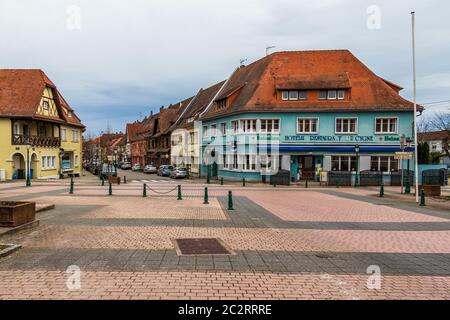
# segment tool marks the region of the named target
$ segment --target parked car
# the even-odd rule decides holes
[[[101,165],[100,178],[109,179],[107,178],[111,176],[113,177],[117,177],[117,169],[114,165],[103,163],[105,164]]]
[[[157,175],[159,176],[163,176],[170,177],[170,175],[173,169],[174,169],[173,166],[167,165],[162,165],[158,168]]]
[[[121,164],[120,168],[124,170],[129,170],[133,167],[132,166],[130,162],[125,162]]]
[[[178,167],[171,171],[170,176],[172,179],[176,179],[181,178],[183,179],[187,177],[187,169],[183,167]]]
[[[141,171],[142,169],[140,164],[134,164],[131,168],[132,171]]]
[[[157,167],[151,164],[145,166],[143,171],[144,173],[153,174],[157,173]]]

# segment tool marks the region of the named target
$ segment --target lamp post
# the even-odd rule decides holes
[[[400,139],[400,147],[401,145],[402,156],[400,157],[401,165],[401,194],[405,193],[404,192],[404,166],[403,162],[404,156],[403,156],[405,149],[406,143],[406,139],[405,135],[402,135]]]
[[[114,158],[114,167],[117,168],[117,149],[115,149],[113,150]]]
[[[410,184],[410,160],[408,156],[407,163],[407,177],[405,189],[405,194],[409,194],[411,193]],[[406,140],[407,152],[410,152],[413,140],[411,138],[407,138]]]
[[[30,171],[30,164],[29,151],[31,147],[31,145],[29,144],[26,145],[27,155],[27,164],[26,181],[26,187],[30,187],[31,186]]]
[[[359,156],[360,148],[359,144],[357,144],[355,145],[356,161],[356,170],[355,183],[355,187],[358,187],[359,185]]]

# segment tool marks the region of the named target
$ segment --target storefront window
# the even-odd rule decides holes
[[[333,156],[332,159],[332,171],[356,171],[357,167],[357,158],[352,156]]]

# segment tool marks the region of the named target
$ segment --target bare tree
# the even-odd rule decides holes
[[[440,112],[435,115],[431,120],[431,122],[432,126],[435,131],[441,131],[445,134],[442,142],[443,144],[443,149],[446,155],[450,157],[450,112]]]

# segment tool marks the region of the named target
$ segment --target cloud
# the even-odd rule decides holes
[[[277,50],[294,50],[347,48],[378,74],[405,87],[403,93],[406,98],[412,98],[410,10],[417,11],[417,54],[419,101],[432,101],[450,99],[449,81],[450,67],[446,60],[450,53],[450,23],[446,14],[450,8],[450,3],[441,1],[335,0],[310,1],[288,0],[191,0],[187,1],[169,0],[135,0],[131,1],[113,0],[21,0],[1,0],[0,5],[0,32],[3,44],[0,48],[1,66],[6,68],[41,68],[50,76],[82,119],[94,131],[104,128],[108,120],[114,129],[124,130],[125,121],[132,121],[142,115],[195,94],[199,88],[209,86],[226,78],[244,57],[250,62],[264,56],[266,45],[275,45]],[[381,10],[381,28],[373,31],[367,28],[367,7],[376,4]],[[78,6],[80,10],[80,29],[67,28],[68,19],[73,18],[68,11],[69,6]]]

